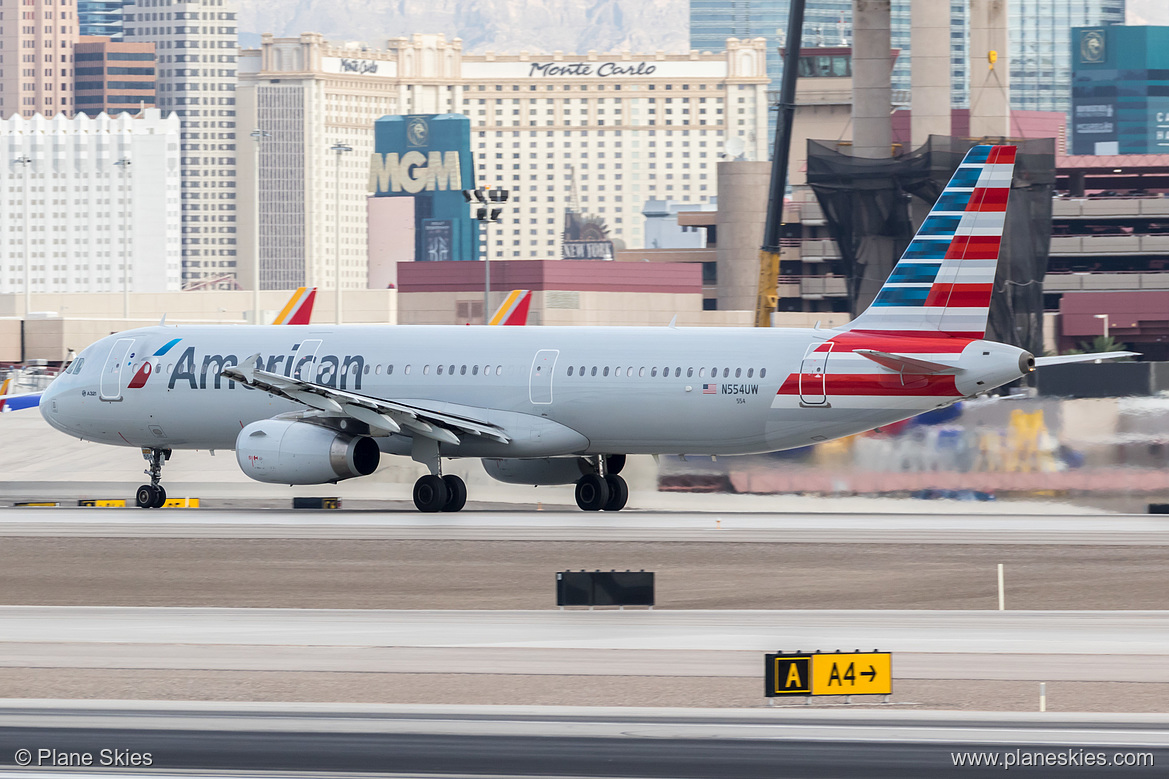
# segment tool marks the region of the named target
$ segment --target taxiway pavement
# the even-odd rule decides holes
[[[279,538],[292,539],[534,541],[673,541],[772,543],[832,543],[1110,545],[1169,546],[1169,515],[1069,514],[773,513],[628,511],[617,513],[589,513],[577,511],[495,510],[423,515],[412,509],[400,511],[357,510],[193,509],[150,510],[37,507],[0,509],[0,536],[51,537]]]

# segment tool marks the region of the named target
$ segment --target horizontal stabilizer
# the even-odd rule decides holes
[[[856,349],[854,352],[892,370],[905,374],[940,375],[953,375],[958,373],[962,370],[957,367],[902,355],[866,349]]]
[[[1140,356],[1140,353],[1128,351],[1113,351],[1096,353],[1062,355],[1039,357],[1034,360],[1037,368],[1046,366],[1064,364],[1086,362],[1098,362],[1098,361]]]

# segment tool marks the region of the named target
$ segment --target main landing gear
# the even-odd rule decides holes
[[[420,512],[457,512],[464,508],[467,498],[467,487],[460,477],[453,475],[428,474],[418,479],[413,490],[413,501]]]
[[[139,486],[136,495],[136,503],[139,508],[160,508],[166,503],[166,491],[160,484],[162,467],[165,461],[169,460],[172,453],[170,449],[155,449],[143,448],[142,454],[149,464],[149,468],[143,472],[150,476],[151,484]]]
[[[629,496],[628,484],[618,474],[625,464],[625,455],[601,455],[596,458],[596,472],[584,475],[576,484],[575,496],[578,506],[585,511],[621,511],[625,506]]]
[[[437,440],[415,435],[412,445],[412,459],[425,465],[431,473],[418,479],[413,490],[413,500],[418,510],[426,513],[443,512],[457,512],[464,508],[467,497],[467,488],[462,479],[453,475],[441,475],[441,458]]]
[[[413,490],[413,501],[420,512],[457,512],[464,508],[467,497],[467,489],[463,479],[454,475],[446,475],[428,474],[418,479]]]

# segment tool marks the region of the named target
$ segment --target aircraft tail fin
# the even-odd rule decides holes
[[[277,316],[273,323],[277,325],[306,325],[310,323],[317,287],[300,287],[294,292],[286,305]]]
[[[1002,237],[1017,147],[1006,145],[978,145],[970,149],[869,308],[842,329],[894,335],[935,335],[974,338],[984,338]]]
[[[529,313],[532,293],[530,290],[512,290],[487,323],[492,326],[526,326]]]

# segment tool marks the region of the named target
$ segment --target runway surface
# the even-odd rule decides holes
[[[209,509],[150,511],[135,509],[15,508],[0,510],[0,536],[55,537],[363,539],[408,540],[537,541],[672,541],[793,543],[1007,544],[1169,546],[1169,515],[1069,514],[846,514],[824,513],[649,512],[591,513],[575,511],[466,511],[455,514],[422,515],[414,511],[297,511],[266,509]]]
[[[181,770],[218,773],[246,768],[300,776],[307,772],[482,776],[727,777],[826,776],[935,776],[953,769],[955,750],[999,754],[1038,751],[1076,755],[1103,753],[1107,762],[1144,763],[1148,772],[1169,758],[1169,718],[1163,716],[1041,715],[881,712],[838,712],[669,710],[475,707],[180,704],[107,702],[11,701],[0,705],[0,770],[11,769],[18,750],[54,749],[95,755],[110,748],[151,755],[151,772]],[[1087,770],[1088,776],[1113,775],[1110,770]],[[1058,772],[1032,769],[1028,772],[1048,776]],[[42,766],[24,775],[46,775]],[[1132,772],[1140,767],[1114,766]]]

